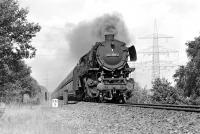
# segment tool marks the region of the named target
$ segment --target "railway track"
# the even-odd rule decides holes
[[[179,111],[194,112],[200,112],[200,106],[196,105],[182,105],[166,104],[148,104],[132,103],[121,104],[111,103],[105,103],[103,104],[112,105],[124,106],[135,107],[146,108],[159,109],[170,110]],[[74,101],[76,102],[71,102],[68,104],[75,104],[79,102]],[[94,102],[90,102],[88,103],[92,103]]]
[[[159,109],[172,110],[179,111],[194,112],[200,112],[200,106],[190,105],[179,105],[163,104],[142,104],[132,103],[128,103],[126,104],[116,104],[119,106],[128,106],[133,107],[148,108]]]

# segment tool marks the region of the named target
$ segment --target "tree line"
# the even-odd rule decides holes
[[[14,101],[20,102],[23,98],[23,94],[28,94],[32,97],[36,96],[41,91],[41,87],[35,79],[31,75],[31,69],[24,61],[24,59],[29,59],[34,58],[36,52],[36,48],[31,45],[32,38],[36,36],[36,33],[40,32],[41,27],[38,23],[29,22],[27,19],[28,10],[24,8],[20,8],[18,1],[14,0],[2,0],[0,3],[0,100],[8,103]]]

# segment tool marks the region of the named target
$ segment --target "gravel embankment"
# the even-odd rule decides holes
[[[49,128],[53,130],[50,132],[58,132],[62,133],[66,132],[71,133],[81,133],[85,134],[92,133],[118,133],[125,134],[129,133],[131,134],[135,133],[148,134],[159,134],[180,133],[180,134],[184,133],[188,134],[189,133],[193,133],[195,134],[200,132],[200,113],[183,112],[162,110],[150,109],[119,106],[93,103],[80,102],[76,104],[70,104],[63,107],[57,108],[42,108],[47,114],[52,116],[49,122]]]

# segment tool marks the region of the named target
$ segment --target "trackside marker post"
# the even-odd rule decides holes
[[[58,99],[52,99],[52,107],[57,108],[58,106]]]

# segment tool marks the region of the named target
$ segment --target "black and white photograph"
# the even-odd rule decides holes
[[[194,0],[0,0],[0,134],[200,134],[200,0]]]

